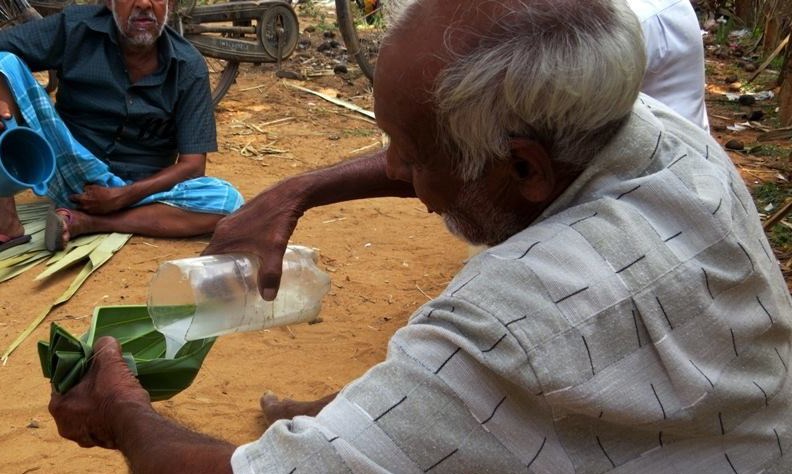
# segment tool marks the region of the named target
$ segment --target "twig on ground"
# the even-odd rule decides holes
[[[423,296],[427,298],[427,300],[432,300],[433,298],[426,293],[417,285],[415,285],[415,287]]]
[[[381,147],[381,143],[377,142],[370,144],[353,150],[349,152],[351,156],[352,155],[368,150],[374,148]]]
[[[768,230],[778,223],[788,215],[792,209],[792,199],[788,199],[786,203],[775,213],[768,218],[763,224],[763,228],[766,232]]]
[[[264,123],[259,126],[264,127],[265,127],[277,124],[279,124],[295,120],[295,117],[286,117],[284,118],[278,119],[267,122]]]

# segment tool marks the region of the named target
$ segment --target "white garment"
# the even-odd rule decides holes
[[[704,99],[705,76],[703,43],[697,17],[689,0],[627,0],[629,4],[641,23],[646,45],[648,62],[643,84],[642,91],[667,105],[681,115],[706,130],[710,130]]]

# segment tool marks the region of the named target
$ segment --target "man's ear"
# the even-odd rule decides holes
[[[511,138],[510,142],[511,156],[511,171],[518,184],[521,193],[528,201],[539,203],[544,202],[551,198],[555,192],[556,180],[550,156],[545,147],[539,142],[526,138]]]
[[[112,11],[112,0],[105,0],[104,3],[107,9]]]

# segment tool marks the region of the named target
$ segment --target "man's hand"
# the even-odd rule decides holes
[[[272,301],[276,296],[282,273],[282,262],[286,247],[299,219],[306,210],[319,206],[356,199],[379,197],[416,197],[412,183],[389,179],[387,175],[385,149],[374,153],[290,178],[264,191],[233,214],[219,221],[209,246],[203,251],[202,255],[236,253],[245,253],[259,256],[258,286],[264,300]]]
[[[83,188],[83,193],[70,195],[69,199],[76,204],[76,209],[93,215],[108,214],[123,209],[132,203],[126,202],[124,187],[107,187],[91,184],[86,184]]]
[[[118,446],[118,434],[113,428],[113,422],[119,415],[119,408],[132,406],[147,411],[152,411],[149,394],[144,390],[121,357],[121,349],[118,341],[110,337],[102,337],[95,344],[89,371],[79,383],[64,394],[52,393],[48,409],[56,422],[60,435],[75,442],[82,447],[90,447],[97,446],[115,450]]]
[[[286,247],[299,219],[303,214],[303,209],[299,199],[299,193],[291,192],[292,181],[285,181],[259,194],[237,211],[219,221],[209,245],[202,253],[204,255],[230,253],[246,253],[259,257],[258,286],[263,299],[270,301],[274,299],[279,287],[282,271],[282,262]]]

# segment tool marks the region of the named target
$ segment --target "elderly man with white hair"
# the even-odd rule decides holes
[[[397,195],[417,197],[463,239],[491,247],[470,260],[438,298],[425,303],[391,339],[387,359],[347,386],[315,416],[277,421],[257,440],[239,447],[192,432],[155,413],[145,392],[123,363],[115,339],[99,339],[87,378],[69,392],[52,396],[50,408],[62,435],[83,445],[120,449],[135,473],[237,472],[660,473],[789,472],[792,441],[790,410],[790,297],[747,190],[726,154],[706,132],[639,92],[645,66],[639,22],[623,0],[422,0],[409,7],[384,41],[376,71],[375,98],[378,124],[392,139],[384,155],[338,165],[360,172],[355,180],[337,166],[288,179],[221,222],[207,252],[253,251],[262,256],[277,253],[285,223],[296,222],[302,209],[339,198]],[[266,294],[279,275],[263,268],[261,290]]]

